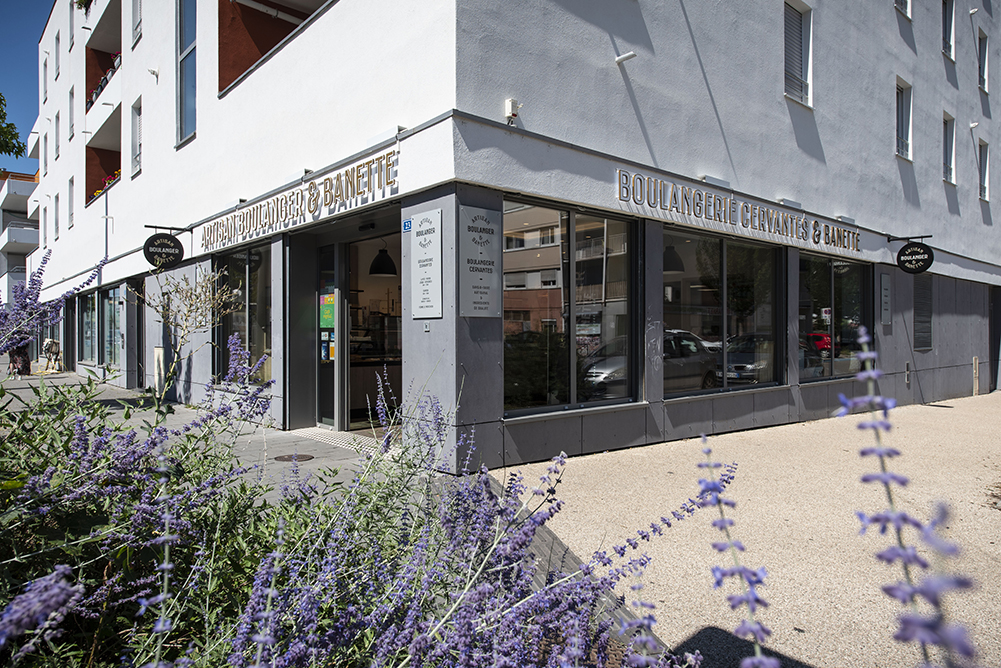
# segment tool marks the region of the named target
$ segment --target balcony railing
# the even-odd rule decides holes
[[[943,163],[943,179],[946,181],[951,183],[953,178],[953,169],[951,164],[947,163]]]
[[[90,91],[89,96],[85,104],[86,111],[89,111],[96,102],[114,75],[121,66],[121,54],[114,55],[114,63],[112,67],[108,69],[94,90]]]
[[[896,139],[896,154],[901,157],[909,159],[909,141],[906,139],[898,136]]]

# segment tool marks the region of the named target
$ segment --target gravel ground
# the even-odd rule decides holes
[[[786,667],[915,666],[921,663],[917,646],[892,641],[901,606],[881,592],[881,585],[900,579],[900,568],[879,563],[873,555],[890,544],[890,537],[871,532],[860,536],[855,510],[874,512],[886,507],[882,486],[861,484],[858,477],[879,467],[874,459],[861,460],[858,450],[872,443],[871,433],[857,430],[855,417],[816,421],[710,437],[715,459],[740,465],[727,495],[737,501],[734,536],[748,547],[742,562],[751,567],[765,566],[769,574],[763,594],[771,605],[758,616],[774,632],[767,645]],[[950,594],[946,614],[969,627],[980,665],[1001,667],[1001,502],[996,495],[1001,478],[1001,439],[998,435],[1001,391],[988,395],[897,409],[890,414],[895,427],[885,441],[903,452],[891,469],[911,478],[911,484],[897,491],[898,506],[925,520],[938,501],[948,502],[953,514],[945,534],[963,548],[959,557],[940,564],[943,569],[963,573],[975,579],[975,590]],[[566,505],[548,526],[580,557],[620,543],[696,494],[701,443],[695,439],[574,458],[569,461],[558,495]],[[725,599],[728,589],[713,590],[710,565],[727,565],[728,555],[719,555],[709,546],[720,534],[708,525],[715,512],[706,508],[642,547],[654,560],[642,578],[644,599],[657,605],[655,633],[668,645],[684,651],[700,650],[706,657],[705,668],[735,667],[751,646],[730,633],[740,621],[741,611],[731,611]],[[517,467],[530,482],[544,473],[546,463]]]

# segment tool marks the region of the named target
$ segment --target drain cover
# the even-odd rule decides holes
[[[276,456],[274,460],[281,462],[291,462],[296,461],[301,462],[308,461],[314,458],[314,456],[306,454],[299,454],[295,455],[284,455]]]

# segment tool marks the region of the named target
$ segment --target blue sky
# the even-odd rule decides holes
[[[38,43],[53,3],[49,0],[0,0],[0,76],[0,91],[6,99],[7,122],[14,122],[25,144],[38,113],[38,70],[37,55]],[[33,174],[38,168],[38,161],[26,158],[16,159],[11,156],[0,155],[0,168]]]

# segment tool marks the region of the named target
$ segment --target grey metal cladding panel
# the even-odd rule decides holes
[[[476,470],[482,466],[486,466],[489,470],[504,467],[504,443],[503,422],[491,422],[473,425],[457,427],[457,436],[471,441],[473,450],[469,463],[469,470]],[[468,448],[459,448],[457,454],[457,461],[461,467],[467,455]]]
[[[965,335],[961,313],[959,309],[956,280],[948,277],[936,276],[933,289],[933,302],[934,306],[932,323],[933,327],[933,346],[937,353],[935,365],[940,366],[954,365],[960,363],[960,357]]]
[[[828,383],[812,383],[800,385],[798,389],[800,394],[799,415],[799,420],[810,420],[823,418],[829,416],[830,396]]]
[[[658,401],[651,403],[649,409],[646,413],[646,421],[647,443],[657,443],[669,440],[667,433],[667,424],[663,402]]]
[[[714,400],[712,396],[681,401],[673,400],[664,402],[664,440],[669,441],[694,437],[704,433],[709,434],[714,432],[713,415]]]
[[[938,401],[960,397],[971,396],[973,391],[973,372],[972,363],[966,365],[943,368],[936,370],[935,387],[936,401]]]
[[[287,349],[288,358],[286,362],[288,377],[286,392],[287,420],[286,429],[316,426],[317,322],[316,294],[317,290],[317,253],[315,237],[309,233],[289,236],[286,259],[287,277],[287,329],[290,344]]]
[[[582,453],[587,454],[647,444],[646,423],[647,406],[633,406],[610,412],[603,411],[596,413],[582,415]]]
[[[456,322],[456,363],[459,391],[459,408],[456,420],[460,424],[467,424],[498,421],[503,417],[504,385],[502,364],[503,356],[503,320],[499,318],[460,318]]]
[[[754,428],[754,400],[751,393],[737,391],[730,393],[723,394],[713,397],[713,433],[717,433]]]
[[[504,423],[504,463],[508,466],[531,462],[545,461],[563,452],[569,455],[582,455],[582,428],[581,417],[577,415],[560,418],[556,415],[546,420],[535,420],[518,423]]]
[[[754,406],[753,419],[756,427],[789,423],[790,418],[790,412],[793,407],[793,399],[789,387],[781,387],[773,391],[759,392],[753,393]]]

